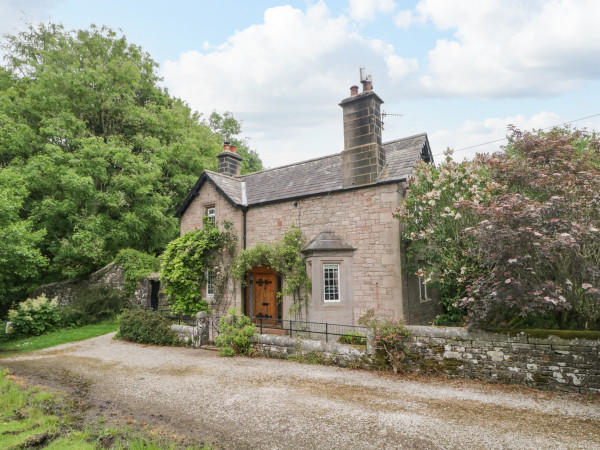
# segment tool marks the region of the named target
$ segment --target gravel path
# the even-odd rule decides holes
[[[600,401],[597,396],[544,392],[522,388],[488,385],[478,382],[421,378],[417,380],[376,373],[258,358],[220,358],[214,351],[146,346],[113,340],[112,334],[88,340],[0,360],[0,365],[7,367],[16,375],[78,396],[89,405],[88,414],[92,416],[116,417],[152,426],[162,431],[227,448],[303,449],[366,448],[494,448],[543,449],[566,448],[600,449]]]

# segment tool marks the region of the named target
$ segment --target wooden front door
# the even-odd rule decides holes
[[[264,324],[274,325],[277,324],[278,314],[277,283],[277,274],[273,269],[267,266],[261,266],[248,272],[246,276],[246,281],[247,285],[246,292],[246,313],[258,319],[262,318]]]

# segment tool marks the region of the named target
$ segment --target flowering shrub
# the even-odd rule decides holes
[[[445,313],[436,319],[435,323],[440,325],[461,324],[463,313],[456,305],[457,300],[464,296],[469,277],[478,272],[479,268],[476,260],[465,251],[473,246],[473,238],[461,232],[465,227],[475,225],[478,221],[477,217],[468,211],[458,209],[459,202],[470,201],[474,204],[484,203],[494,193],[499,191],[499,186],[490,179],[485,166],[479,160],[457,163],[448,158],[439,167],[420,161],[413,173],[405,199],[397,210],[396,217],[405,225],[403,236],[408,242],[407,250],[410,270],[416,275],[424,278],[424,282],[439,290]]]
[[[456,319],[464,314],[468,326],[491,327],[600,328],[600,143],[594,134],[561,129],[546,132],[528,133],[512,128],[506,153],[477,157],[474,161],[459,163],[447,161],[438,168],[424,164],[418,166],[404,202],[396,215],[405,225],[405,238],[409,239],[409,257],[416,272],[439,289],[448,314],[440,319]]]
[[[43,294],[34,299],[29,299],[18,304],[16,308],[9,311],[8,316],[9,321],[13,322],[13,332],[28,336],[32,335],[37,336],[55,329],[60,325],[60,317],[58,313],[57,298],[50,300]]]
[[[404,318],[390,318],[377,316],[373,309],[369,308],[365,313],[358,321],[359,324],[371,329],[374,335],[374,345],[385,353],[388,362],[396,374],[403,369],[406,355],[404,348],[405,343],[412,334],[406,327]]]
[[[218,304],[224,300],[225,289],[227,284],[228,268],[235,252],[236,237],[229,231],[232,225],[226,221],[223,225],[224,231],[219,230],[217,226],[206,220],[204,228],[189,232],[171,242],[161,257],[161,279],[166,281],[164,291],[168,294],[172,310],[185,314],[192,315],[200,311],[206,311],[209,307],[206,301],[202,296],[201,290],[206,281],[207,270],[211,269],[215,271],[215,282],[216,290],[214,299]]]
[[[486,162],[491,175],[507,185],[508,194],[495,197],[484,206],[465,201],[462,206],[477,214],[482,219],[475,227],[464,230],[475,239],[475,244],[468,253],[487,269],[484,274],[474,280],[460,304],[468,309],[468,323],[479,327],[500,326],[527,326],[533,324],[564,328],[589,328],[598,326],[600,317],[600,163],[599,144],[595,137],[578,131],[554,130],[546,135],[513,131],[510,147],[506,155],[495,155]]]

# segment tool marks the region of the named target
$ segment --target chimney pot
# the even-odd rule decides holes
[[[230,151],[230,142],[226,141],[224,143],[224,151]]]
[[[236,145],[231,145],[231,152],[236,153],[237,153],[236,149],[237,149]]]
[[[358,86],[354,85],[350,87],[351,95],[353,97],[354,97],[358,95]]]
[[[372,90],[372,81],[368,80],[365,83],[364,91],[368,91],[367,92]]]

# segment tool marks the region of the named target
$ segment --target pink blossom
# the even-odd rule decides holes
[[[581,287],[583,288],[581,289],[587,289],[592,288],[592,284],[588,283],[583,283]]]

